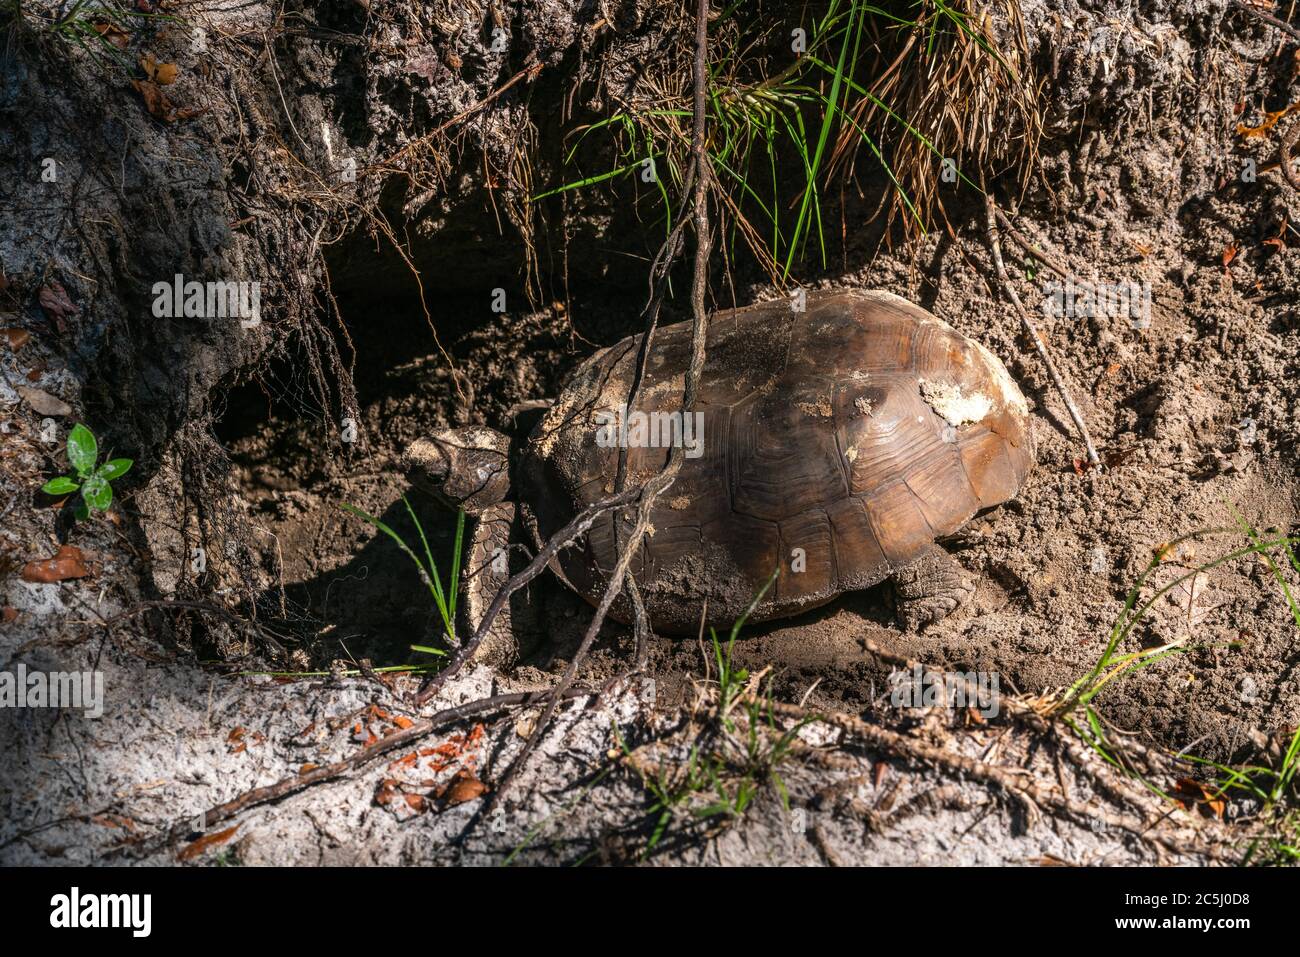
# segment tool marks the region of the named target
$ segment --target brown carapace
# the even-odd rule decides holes
[[[718,313],[708,323],[707,358],[694,415],[680,416],[691,336],[689,323],[657,330],[635,406],[625,408],[637,362],[639,335],[602,350],[584,363],[526,443],[520,498],[534,536],[549,537],[583,508],[613,493],[621,447],[627,450],[627,483],[642,483],[665,467],[672,444],[682,445],[685,460],[676,481],[655,503],[649,533],[630,565],[656,631],[692,634],[701,624],[728,628],[775,572],[775,580],[750,619],[785,617],[824,604],[845,591],[868,587],[916,563],[978,512],[1014,497],[1033,464],[1033,446],[1026,400],[997,357],[924,310],[888,292],[809,293],[802,311],[786,299]],[[557,570],[586,599],[598,601],[631,522],[605,513],[582,543],[561,552]],[[622,598],[614,613],[625,620],[630,609]]]

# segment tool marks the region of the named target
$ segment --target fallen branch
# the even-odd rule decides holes
[[[1300,39],[1300,29],[1281,19],[1243,0],[1230,0],[1231,5],[1238,9],[1249,13],[1261,20],[1290,35],[1296,39]]]
[[[488,607],[474,635],[461,645],[443,669],[427,678],[412,700],[417,706],[425,704],[453,676],[470,660],[488,634],[495,619],[511,596],[539,575],[558,552],[572,543],[588,531],[600,514],[635,501],[641,494],[641,488],[634,488],[587,507],[551,538],[539,551],[527,567],[510,578],[502,587]]]
[[[279,781],[273,784],[247,791],[232,799],[209,809],[201,815],[201,829],[205,830],[254,807],[275,802],[315,785],[336,779],[369,763],[386,754],[411,744],[446,726],[473,715],[515,707],[529,707],[554,698],[556,693],[544,691],[500,695],[474,701],[441,711],[428,718],[417,721],[408,728],[398,731],[343,759]],[[193,833],[195,818],[191,817],[174,825],[168,833],[166,843],[170,845],[180,842]],[[587,688],[573,688],[565,691],[562,696],[570,698],[591,694]]]
[[[1127,831],[1142,840],[1180,855],[1199,855],[1225,863],[1240,864],[1240,856],[1218,845],[1193,844],[1154,830],[1155,824],[1149,824],[1134,816],[1097,807],[1074,800],[1060,792],[1048,789],[1029,779],[1029,772],[1021,770],[1014,771],[981,761],[867,722],[853,715],[836,712],[819,712],[783,702],[765,702],[772,712],[792,720],[814,721],[826,724],[896,756],[931,765],[997,787],[1028,806],[1043,806],[1070,817],[1086,825],[1099,820],[1107,826]]]
[[[1291,151],[1300,135],[1300,123],[1293,123],[1290,129],[1282,138],[1280,144],[1280,165],[1283,176],[1293,189],[1300,191],[1300,181],[1293,167]]]
[[[1072,280],[1073,276],[1070,271],[1015,229],[1007,217],[1000,208],[995,205],[994,210],[996,217],[1004,232],[1027,252],[1046,265],[1063,279]]]
[[[705,361],[707,318],[704,304],[711,247],[707,199],[710,170],[706,138],[707,106],[708,0],[697,0],[692,150],[692,206],[696,243],[691,298],[693,322],[691,359],[685,378],[681,409],[687,414],[694,408]],[[510,764],[478,819],[486,818],[494,812],[546,732],[559,698],[570,688],[617,596],[621,593],[629,567],[649,527],[649,518],[656,498],[674,482],[684,462],[684,447],[674,444],[662,473],[649,480],[640,491],[636,522],[619,555],[593,617],[580,644],[519,755]],[[642,342],[642,362],[648,355],[648,339],[657,320],[659,294],[652,298],[646,339]],[[675,251],[671,235],[660,258],[663,262],[662,278],[665,282]]]
[[[1010,280],[1002,258],[995,204],[991,194],[986,194],[986,221],[995,268],[1005,291],[1019,314],[1023,327],[1036,348],[1086,448],[1088,462],[1094,468],[1100,468],[1101,463],[1083,418],[1053,360],[1044,340],[1039,334],[1028,311],[1021,301]]]

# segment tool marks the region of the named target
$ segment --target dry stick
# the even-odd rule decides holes
[[[1073,275],[1056,260],[1015,229],[1007,217],[999,207],[994,206],[995,214],[1005,233],[1027,252],[1042,262],[1064,279],[1071,280]]]
[[[642,493],[641,487],[628,490],[620,486],[614,495],[590,506],[552,537],[527,567],[507,581],[491,602],[472,638],[462,645],[444,668],[425,679],[413,700],[416,705],[423,705],[470,660],[488,633],[497,616],[512,594],[541,574],[551,559],[562,550],[588,531],[597,517],[607,511],[628,505]],[[681,224],[685,222],[683,214],[652,265],[652,285],[657,270],[665,283],[680,241]],[[653,334],[663,294],[663,281],[657,289],[653,288],[647,311],[649,324],[647,334]],[[629,406],[633,402],[641,379],[638,374],[629,399]],[[695,167],[693,162],[687,174],[687,183],[694,183]],[[649,629],[647,623],[638,620],[638,625]]]
[[[632,488],[587,507],[558,532],[550,538],[525,569],[511,577],[497,593],[484,615],[474,635],[459,647],[446,666],[439,672],[426,678],[413,700],[417,706],[424,704],[453,676],[470,660],[486,636],[497,616],[511,595],[538,576],[557,553],[588,531],[599,515],[635,501],[641,494],[641,488]]]
[[[1106,774],[1108,765],[1094,766],[1094,762],[1086,761],[1086,752],[1081,750],[1074,735],[1063,733],[1058,726],[1028,704],[1015,698],[1002,697],[999,704],[1016,720],[1021,722],[1037,734],[1050,734],[1071,760],[1079,773],[1088,775],[1098,788],[1109,794],[1116,803],[1133,800],[1130,796],[1122,794]],[[1150,771],[1156,769],[1166,774],[1171,771],[1167,754],[1152,751],[1140,743],[1126,740],[1118,743],[1113,749],[1127,761],[1138,756]],[[938,674],[938,670],[925,663],[886,649],[870,638],[862,638],[861,643],[866,651],[878,659],[907,671],[917,669]],[[968,702],[978,700],[979,689],[963,675],[957,673]],[[1126,768],[1126,774],[1134,774],[1131,769]]]
[[[501,86],[460,113],[441,124],[432,131],[412,141],[374,165],[381,170],[404,155],[424,144],[430,142],[447,130],[473,115],[494,101],[524,78],[534,80],[543,68],[542,62],[535,62],[521,70]]]
[[[473,637],[459,649],[445,667],[437,673],[426,678],[413,700],[416,705],[423,705],[470,660],[481,644],[504,605],[511,595],[538,576],[555,555],[589,530],[597,517],[607,511],[628,505],[642,494],[643,488],[623,489],[621,480],[614,495],[589,507],[552,537],[527,567],[507,581],[487,609]],[[667,278],[681,242],[681,232],[685,221],[684,207],[675,226],[651,266],[651,297],[647,307],[647,338],[653,334],[666,287]],[[642,381],[647,357],[644,339],[637,374],[629,398],[630,408]],[[687,189],[694,185],[697,166],[693,158],[686,177]],[[638,627],[650,630],[642,608],[638,613]],[[626,460],[620,455],[620,477]]]
[[[1291,150],[1300,134],[1300,123],[1293,123],[1291,128],[1282,138],[1280,145],[1280,157],[1282,173],[1287,182],[1296,190],[1300,192],[1300,182],[1293,168]]]
[[[698,0],[696,18],[696,44],[694,70],[694,127],[691,147],[695,172],[693,187],[693,213],[696,242],[691,298],[693,319],[691,360],[686,374],[682,403],[683,415],[689,414],[696,402],[699,382],[704,366],[707,323],[704,303],[710,246],[707,194],[709,182],[709,164],[705,141],[707,108],[708,0]],[[578,668],[588,652],[614,601],[622,589],[624,577],[649,525],[649,517],[656,497],[672,484],[684,462],[684,447],[676,445],[671,448],[668,462],[661,473],[646,483],[638,506],[636,523],[615,565],[595,613],[577,650],[522,750],[511,763],[479,816],[484,819],[495,811],[545,733],[560,697],[574,682]]]
[[[316,784],[336,779],[394,750],[414,743],[442,727],[473,715],[515,706],[530,706],[538,704],[553,693],[544,691],[500,695],[467,703],[441,711],[336,762],[279,781],[274,784],[250,790],[203,813],[202,828],[207,829],[253,807],[274,802]],[[166,844],[175,844],[190,834],[194,818],[190,818],[173,826],[168,833]],[[567,697],[576,697],[592,693],[586,688],[572,688],[563,693]]]
[[[989,785],[994,785],[1019,799],[1048,807],[1081,821],[1101,820],[1107,825],[1125,830],[1150,843],[1156,843],[1180,855],[1197,854],[1232,863],[1239,863],[1239,856],[1214,845],[1189,844],[1168,835],[1152,832],[1151,826],[1129,815],[1097,809],[1044,788],[1035,782],[1022,779],[1030,772],[1017,773],[868,723],[852,715],[834,712],[820,713],[782,702],[764,702],[777,714],[796,720],[816,720],[841,730],[893,754],[938,766]]]
[[[1087,459],[1092,467],[1099,468],[1101,464],[1087,427],[1044,342],[1010,281],[1002,258],[996,214],[996,207],[991,194],[986,194],[986,220],[995,267],[1004,289],[1018,312],[1024,329],[1035,346],[1056,388],[1064,401],[1070,416],[1086,447]]]
[[[1230,0],[1231,4],[1237,8],[1253,15],[1278,29],[1283,31],[1300,40],[1300,29],[1273,15],[1257,8],[1243,0]]]

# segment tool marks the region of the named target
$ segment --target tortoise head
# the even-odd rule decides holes
[[[451,508],[463,508],[469,515],[477,515],[506,498],[510,488],[509,438],[487,427],[471,426],[442,430],[413,442],[402,454],[403,471],[413,485],[433,495]]]

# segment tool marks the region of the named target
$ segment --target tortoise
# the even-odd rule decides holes
[[[629,566],[656,632],[693,635],[702,626],[730,626],[774,575],[771,586],[749,616],[752,622],[792,616],[892,577],[900,624],[911,631],[947,616],[974,591],[973,582],[936,540],[952,535],[976,514],[1013,498],[1032,467],[1034,452],[1027,402],[1001,362],[984,347],[898,295],[878,291],[808,292],[804,309],[784,299],[716,313],[708,321],[706,359],[693,414],[680,415],[692,330],[686,322],[656,331],[634,409],[625,409],[642,336],[632,336],[587,358],[518,449],[500,432],[480,426],[444,430],[409,445],[403,460],[411,482],[478,519],[466,565],[466,626],[474,628],[508,572],[508,544],[527,535],[537,547],[583,509],[613,493],[620,449],[626,447],[626,482],[640,484],[664,469],[672,444],[683,447],[683,465],[674,483],[654,502],[648,533]],[[632,519],[626,509],[603,513],[584,538],[551,561],[551,570],[588,602],[598,602]],[[509,655],[508,621],[492,629],[497,658]],[[624,595],[610,610],[625,622],[631,610]],[[507,499],[514,478],[521,493],[518,508]]]

